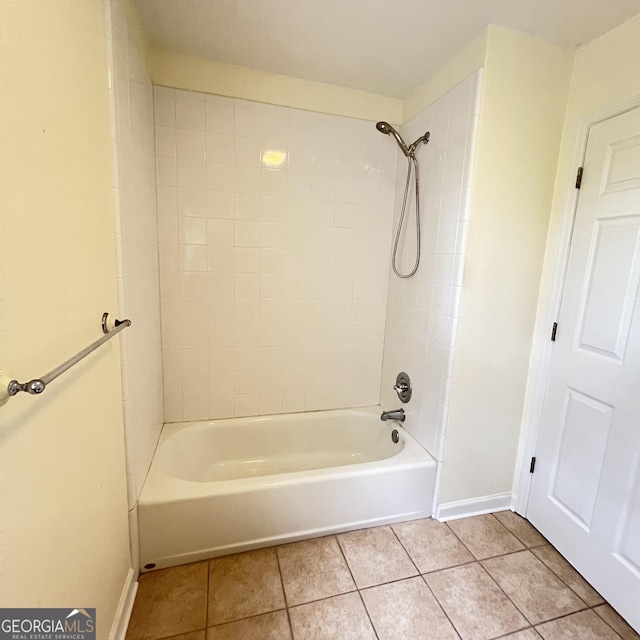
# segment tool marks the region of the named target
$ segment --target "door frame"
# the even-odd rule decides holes
[[[555,256],[548,301],[538,313],[526,388],[519,448],[514,477],[512,507],[519,514],[526,517],[531,484],[530,461],[536,450],[552,354],[550,335],[552,326],[559,316],[579,195],[579,190],[575,188],[573,167],[577,171],[584,161],[590,127],[599,123],[640,107],[640,93],[623,100],[617,101],[579,118],[573,138],[573,150],[570,157],[569,174],[565,185],[559,234],[555,250]]]

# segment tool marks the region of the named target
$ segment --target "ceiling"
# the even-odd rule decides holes
[[[527,32],[543,39],[570,46],[588,42],[635,15],[640,9],[639,0],[169,0],[133,0],[141,14],[148,39],[153,46],[203,58],[290,76],[368,91],[387,96],[405,98],[465,45],[489,23]]]

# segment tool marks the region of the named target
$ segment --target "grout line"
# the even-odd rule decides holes
[[[402,542],[398,535],[391,525],[388,525],[394,535],[396,539],[416,570],[417,571],[417,575],[421,575],[420,570],[417,565],[410,553]]]
[[[286,613],[290,636],[293,640],[294,636],[293,627],[291,623],[290,610],[286,589],[285,589],[281,566],[278,551],[283,545],[278,545],[274,547],[274,550],[276,558],[280,577],[281,585],[285,602],[285,611]]]
[[[537,638],[542,638],[534,626],[531,625],[524,628],[518,630],[514,632],[510,632],[490,639],[491,640],[500,640],[504,638],[512,637],[512,635],[520,633],[528,630],[532,630],[536,635]]]
[[[463,546],[467,551],[470,555],[473,558],[477,561],[479,561],[471,550],[449,525],[449,524],[450,523],[447,522],[443,523],[448,529]]]
[[[618,615],[612,607],[606,602],[596,605],[592,606],[591,609],[598,618],[604,622],[612,631],[618,635],[621,640],[623,640],[623,636],[616,631],[610,623],[596,612],[595,609],[602,606],[606,604]],[[624,623],[628,625],[631,630],[636,633],[634,629],[630,627],[626,621],[622,618],[621,618]]]
[[[345,554],[344,550],[340,541],[340,535],[335,535],[336,542],[344,560],[351,577],[356,590],[360,589],[356,581],[351,568]]]
[[[282,572],[278,550],[282,545],[278,545],[273,548],[275,555],[279,574],[282,591],[285,602],[285,608],[289,608],[289,604],[286,591],[284,585],[284,580],[282,574]]]
[[[545,620],[535,624],[534,627],[537,631],[537,627],[541,626],[549,622],[552,622],[564,619],[579,613],[582,613],[593,610],[592,606],[587,608],[578,610],[570,613],[564,614],[548,620]],[[612,630],[622,639],[622,637],[613,629]],[[606,623],[607,622],[598,616],[602,621]],[[594,612],[594,615],[599,615]]]
[[[267,611],[224,622],[222,622],[207,626],[204,630],[213,629],[224,626],[262,617],[282,611],[286,611],[285,607]],[[163,638],[158,640],[169,640],[175,637],[180,637],[186,634],[179,634],[176,636],[172,636],[169,638]],[[199,631],[203,629],[198,629],[193,631]]]
[[[451,625],[458,637],[462,638],[461,632],[459,631],[442,605],[428,583],[424,575],[420,575],[429,592],[434,599],[437,605]]]
[[[495,513],[500,513],[498,512],[487,514],[491,516],[494,521],[510,535],[518,541],[527,551],[530,547],[521,539],[517,536],[515,532],[511,530],[508,526],[504,524],[496,517]]]
[[[364,601],[361,591],[356,581],[351,568],[345,554],[342,546],[340,543],[339,536],[335,534],[335,538],[339,549],[351,577],[356,590],[371,626],[372,629],[377,640],[379,640],[379,636],[369,612]]]
[[[360,590],[358,590],[357,593],[369,621],[374,634],[376,639],[380,640],[377,630],[374,624],[370,614]]]
[[[581,597],[573,587],[557,572],[543,560],[534,554],[531,554],[539,561],[556,577],[580,599],[587,607],[592,608],[605,603],[606,602],[603,598],[603,602],[593,605],[588,604],[585,599]],[[574,570],[581,580],[601,598],[603,597],[593,587],[562,555],[555,547],[549,543],[549,546]]]
[[[478,562],[483,569],[496,584],[509,600],[530,624],[535,625],[543,624],[547,622],[565,617],[585,610],[590,608],[579,596],[578,599],[584,606],[574,611],[563,614],[537,623],[531,622],[529,618],[505,591],[493,576],[484,566],[482,562]],[[546,569],[548,569],[544,563],[534,556],[542,565]],[[575,593],[566,584],[562,583],[565,587],[569,589],[571,593]],[[556,575],[549,570],[552,575]],[[503,554],[506,555],[513,555],[511,554]],[[491,557],[486,560],[492,559]],[[498,557],[504,557],[503,555]]]
[[[482,564],[481,562],[477,562],[481,568],[485,573],[494,583],[507,599],[515,608],[522,616],[527,623],[532,626],[535,624],[531,622],[528,617],[513,600],[506,592],[493,576],[488,571]]]
[[[207,629],[209,625],[209,599],[210,591],[211,569],[211,559],[207,563],[207,579],[205,607],[205,629]],[[208,633],[209,632],[205,631],[205,640],[207,640]]]
[[[543,539],[543,543],[538,543],[531,545],[527,544],[516,532],[500,521],[500,519],[496,517],[495,513],[491,514],[501,524],[528,549],[537,548],[551,543],[532,525],[530,521],[516,513],[512,511],[509,512],[519,517],[525,522]],[[495,512],[498,513],[504,513],[502,512]]]
[[[302,602],[298,604],[292,605],[288,608],[292,609],[301,607],[319,602],[321,602],[345,595],[356,593],[359,591],[356,587],[354,589],[344,592],[322,597],[316,599]]]

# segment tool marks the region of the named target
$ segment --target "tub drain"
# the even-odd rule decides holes
[[[392,431],[391,438],[393,442],[394,443],[398,443],[399,439],[399,434],[397,430],[395,429]]]

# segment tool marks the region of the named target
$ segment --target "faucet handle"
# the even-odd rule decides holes
[[[396,383],[393,388],[396,392],[400,400],[404,403],[408,403],[411,398],[412,392],[412,387],[410,378],[406,372],[400,372],[396,378]]]

